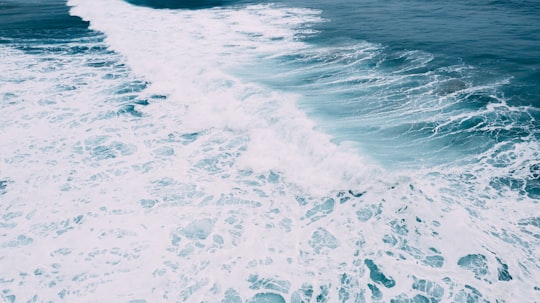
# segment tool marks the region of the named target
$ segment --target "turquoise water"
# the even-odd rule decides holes
[[[536,302],[540,296],[540,215],[537,210],[540,193],[539,117],[540,73],[540,5],[534,1],[336,1],[150,1],[136,0],[0,1],[0,262],[0,295],[5,302],[252,302]]]

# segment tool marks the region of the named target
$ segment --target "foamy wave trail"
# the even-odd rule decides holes
[[[154,9],[117,0],[70,0],[71,13],[91,23],[87,37],[47,44],[37,41],[31,50],[14,42],[1,46],[1,90],[2,96],[0,194],[2,201],[0,252],[4,267],[0,275],[3,299],[14,302],[241,302],[528,302],[540,294],[538,192],[538,143],[533,109],[509,106],[497,93],[497,83],[476,84],[454,74],[468,67],[447,66],[452,72],[428,71],[433,56],[420,52],[389,53],[399,64],[390,65],[383,46],[359,41],[324,47],[306,41],[316,34],[312,25],[325,21],[317,10],[271,5],[243,5],[194,10]],[[439,151],[437,140],[460,138],[456,126],[479,116],[487,122],[464,131],[497,130],[465,153]],[[465,97],[488,91],[497,100],[472,109],[462,103]],[[395,156],[382,154],[385,139],[400,148],[400,153],[414,160],[391,161]],[[504,129],[525,131],[518,141],[496,140]],[[352,108],[331,116],[330,99]],[[354,134],[365,133],[359,138],[343,130],[362,119],[366,124],[354,124]],[[428,159],[424,165],[412,165],[417,158]],[[379,149],[367,148],[371,137]],[[435,160],[440,156],[448,160],[448,166]],[[410,140],[416,140],[409,151],[404,150]],[[412,157],[421,150],[425,155]]]

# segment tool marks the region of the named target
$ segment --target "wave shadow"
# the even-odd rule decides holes
[[[231,5],[240,1],[228,0],[124,0],[127,2],[134,5],[148,7],[156,9],[201,9],[222,6]]]

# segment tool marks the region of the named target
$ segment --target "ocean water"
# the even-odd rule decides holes
[[[413,302],[540,302],[540,21],[539,1],[373,1],[290,1],[54,0],[0,0],[0,295],[5,302],[206,302],[210,303]]]

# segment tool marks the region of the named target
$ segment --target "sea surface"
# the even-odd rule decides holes
[[[273,1],[225,0],[0,0],[0,296],[4,302],[60,302],[331,303],[540,302],[540,2],[535,0],[479,1],[369,0],[279,0]]]

